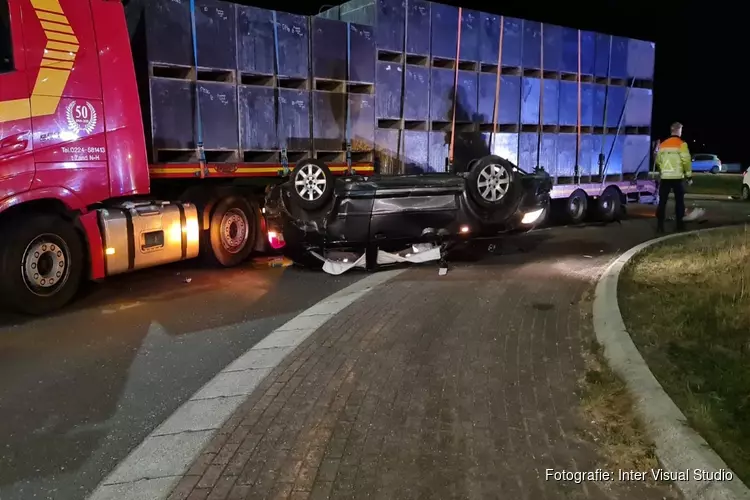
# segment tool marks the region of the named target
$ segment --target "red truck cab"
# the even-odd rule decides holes
[[[123,6],[120,0],[0,0],[0,304],[28,313],[41,314],[60,308],[72,299],[82,281],[194,257],[203,250],[222,266],[234,266],[245,260],[251,251],[265,244],[260,203],[264,185],[245,192],[233,186],[229,177],[198,185],[192,174],[159,195],[176,196],[181,202],[151,201],[153,192],[134,65]]]

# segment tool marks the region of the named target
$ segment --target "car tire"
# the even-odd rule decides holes
[[[490,155],[479,159],[474,162],[468,177],[468,193],[475,203],[484,208],[492,210],[515,206],[520,193],[520,186],[518,169],[512,162],[494,155]]]
[[[746,201],[750,201],[750,188],[747,184],[743,184],[742,188],[742,192],[741,196],[742,200]]]
[[[28,315],[44,315],[60,309],[72,300],[81,285],[85,263],[83,242],[81,236],[70,222],[56,215],[37,215],[27,219],[14,228],[10,222],[0,230],[4,240],[0,244],[0,290],[0,301],[16,311]]]
[[[292,184],[290,191],[294,204],[306,211],[314,211],[319,209],[326,205],[332,197],[334,186],[334,178],[328,166],[322,161],[315,159],[306,159],[297,163],[291,173],[290,180]]]
[[[718,174],[719,172],[720,171],[718,166],[713,166],[711,170],[711,174]]]
[[[211,263],[224,267],[234,267],[246,261],[255,246],[257,214],[254,206],[243,197],[238,195],[230,195],[218,201],[212,210],[208,235],[209,250],[206,254]]]
[[[597,216],[600,221],[609,222],[616,220],[622,211],[622,202],[619,191],[613,187],[606,188],[597,201]]]
[[[565,207],[565,211],[567,218],[567,222],[571,224],[580,224],[585,220],[588,209],[588,197],[583,190],[578,189],[571,194],[566,201]]]

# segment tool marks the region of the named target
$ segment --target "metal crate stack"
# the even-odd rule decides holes
[[[155,162],[193,162],[198,160],[197,137],[202,136],[207,161],[279,163],[283,152],[290,162],[310,156],[337,163],[346,161],[347,145],[351,145],[353,162],[373,162],[375,112],[374,105],[375,49],[371,27],[238,5],[218,0],[196,0],[195,23],[197,62],[194,54],[190,0],[153,0],[130,3],[128,14],[141,94],[145,102],[144,116],[151,158]]]
[[[512,160],[526,171],[542,165],[560,184],[632,177],[637,172],[646,174],[649,165],[653,74],[655,47],[652,43],[468,10],[421,0],[355,0],[321,13],[320,17],[373,25],[377,50],[376,118],[375,145],[383,173],[410,173],[445,170],[452,152],[454,166],[464,168],[469,160],[491,152]]]

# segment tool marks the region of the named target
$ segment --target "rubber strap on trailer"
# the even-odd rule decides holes
[[[601,181],[604,182],[603,171],[604,173],[604,165],[606,164],[604,150],[606,143],[606,138],[607,134],[603,133],[602,135],[600,152],[597,159],[598,173],[602,177]],[[609,84],[605,84],[605,88],[603,114],[603,129],[606,130],[607,119],[608,103]],[[608,59],[607,76],[609,74],[611,67],[612,38],[610,35],[609,40]]]
[[[274,117],[278,141],[281,152],[282,175],[285,176],[289,174],[289,168],[287,154],[287,143],[286,138],[282,132],[280,124],[280,119],[281,115],[279,107],[280,97],[278,87],[274,91],[276,99],[274,105]],[[272,16],[274,43],[274,72],[277,79],[280,72],[280,65],[278,37],[278,25],[277,12],[273,9]]]
[[[461,35],[462,13],[462,7],[458,7],[458,19],[457,42],[454,76],[454,88],[452,116],[451,138],[449,145],[449,154],[448,161],[450,170],[453,171],[454,153],[455,130],[458,86],[458,70],[460,55]]]
[[[605,182],[608,165],[612,154],[618,139],[624,117],[627,104],[630,94],[635,82],[635,77],[633,77],[630,84],[627,89],[624,103],[619,118],[615,136],[604,164],[604,168],[601,181],[601,186],[603,186]]]
[[[544,23],[540,23],[540,89],[539,112],[539,124],[537,144],[537,154],[536,163],[537,167],[540,167],[539,162],[540,164],[541,155],[544,120],[544,44]]]
[[[574,177],[574,181],[576,184],[580,183],[581,174],[580,171],[580,159],[581,137],[582,107],[582,83],[581,85],[582,60],[581,51],[582,45],[581,41],[582,35],[581,29],[578,30],[577,65],[577,121],[576,144],[576,153]]]
[[[345,129],[346,151],[346,161],[349,176],[354,174],[352,167],[352,149],[351,144],[352,140],[351,133],[351,103],[350,94],[347,90],[346,97],[346,120]],[[348,76],[346,81],[350,81],[351,77],[350,71],[351,67],[350,60],[351,62],[351,22],[346,22],[347,34],[347,56],[346,60]]]
[[[406,16],[404,25],[403,48],[404,57],[401,63],[402,70],[401,73],[401,95],[399,105],[400,109],[399,114],[400,119],[403,120],[405,106],[406,84],[406,60],[408,33],[409,0],[405,0],[405,10]],[[402,155],[404,152],[404,142],[405,140],[403,126],[399,129],[396,162],[405,165],[402,161]],[[427,71],[431,71],[429,67]]]
[[[498,50],[498,57],[496,75],[496,80],[495,97],[493,109],[493,117],[492,121],[493,125],[492,134],[490,137],[489,146],[490,155],[495,151],[493,149],[494,139],[497,132],[497,120],[500,103],[499,99],[500,95],[502,60],[502,56],[504,36],[504,16],[500,15],[500,28]]]
[[[201,179],[205,178],[206,174],[206,160],[203,139],[203,134],[201,114],[199,85],[197,81],[195,83],[195,92],[196,96],[195,103],[196,128],[197,138],[197,146],[199,158],[200,174]],[[198,64],[198,57],[197,34],[196,25],[195,4],[195,0],[190,0],[191,32],[194,61],[197,72]]]

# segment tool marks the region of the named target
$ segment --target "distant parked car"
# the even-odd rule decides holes
[[[750,201],[750,168],[743,174],[742,195],[742,199],[746,201]]]
[[[725,170],[718,156],[710,154],[695,154],[692,159],[692,170],[695,172],[709,172],[715,174],[719,173]]]

